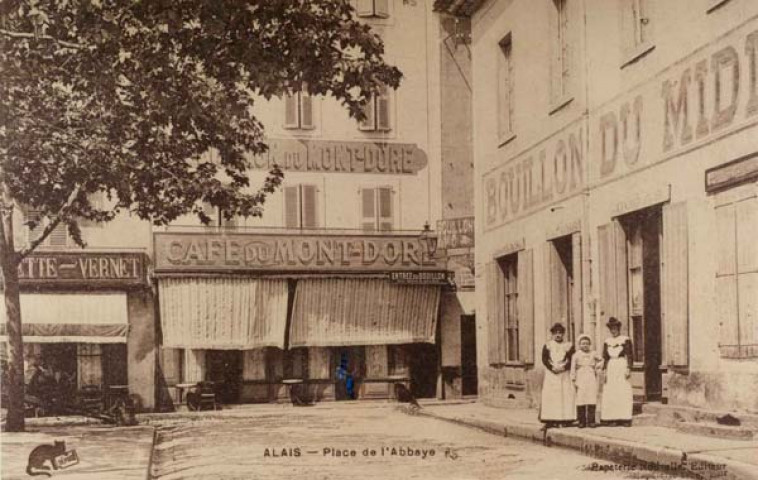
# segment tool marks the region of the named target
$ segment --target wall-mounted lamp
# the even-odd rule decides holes
[[[419,235],[419,240],[426,250],[430,257],[434,256],[437,249],[438,238],[435,233],[431,230],[430,225],[428,221],[426,221],[422,230]]]

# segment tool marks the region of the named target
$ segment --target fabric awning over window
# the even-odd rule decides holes
[[[404,285],[391,283],[385,279],[306,279],[298,281],[294,302],[290,335],[290,347],[400,344],[421,342],[435,343],[436,321],[441,287],[428,285]]]
[[[25,342],[36,343],[126,343],[128,328],[127,294],[123,292],[119,293],[96,293],[21,293],[20,298],[22,325],[22,332]],[[4,306],[0,311],[0,341],[7,341],[6,322],[6,314]]]
[[[284,348],[284,339],[286,324],[288,292],[287,281],[278,279],[261,279],[237,277],[199,277],[195,278],[160,278],[159,283],[159,301],[164,347],[173,348],[216,349],[248,349],[264,347],[275,347]]]

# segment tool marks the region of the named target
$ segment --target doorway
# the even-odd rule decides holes
[[[359,391],[362,380],[365,376],[366,369],[365,360],[365,347],[359,346],[357,347],[339,347],[333,349],[333,360],[332,364],[336,366],[333,377],[336,382],[335,389],[335,400],[354,400],[359,398]]]
[[[432,398],[436,397],[437,391],[438,369],[439,361],[438,346],[435,344],[421,343],[416,343],[408,346],[409,354],[410,380],[410,390],[414,397],[419,398]]]
[[[462,395],[466,396],[477,395],[478,391],[477,350],[476,352],[476,326],[475,315],[461,315],[460,319],[461,323],[461,339]]]
[[[633,375],[632,381],[635,387],[642,389],[644,401],[659,401],[662,396],[662,376],[661,372],[662,350],[661,325],[661,257],[662,211],[660,207],[652,207],[624,216],[621,220],[626,236],[628,302],[629,320],[629,334],[633,344],[634,370],[641,371],[641,377]]]
[[[242,351],[236,350],[208,350],[206,356],[207,379],[214,383],[214,390],[220,403],[228,404],[233,403],[238,403],[240,396],[242,372]]]
[[[566,337],[568,341],[574,343],[581,328],[577,321],[578,313],[576,294],[575,269],[576,252],[574,250],[574,235],[568,235],[550,241],[552,247],[549,252],[550,256],[548,257],[550,277],[549,281],[550,303],[550,312],[551,318],[549,323],[559,322],[564,324],[566,328]],[[576,265],[577,270],[580,265]]]

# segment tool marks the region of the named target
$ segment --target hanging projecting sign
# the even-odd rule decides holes
[[[288,235],[280,234],[156,233],[154,237],[155,245],[155,273],[176,272],[222,272],[251,271],[275,272],[280,271],[321,272],[348,271],[357,273],[405,270],[439,270],[440,266],[426,251],[416,235]]]
[[[407,175],[415,174],[427,166],[426,153],[414,144],[377,142],[365,142],[277,139],[267,139],[268,151],[264,154],[252,157],[250,161],[253,169],[268,170],[276,164],[286,172],[353,173]]]
[[[437,234],[439,241],[438,248],[441,249],[473,248],[475,243],[474,226],[474,216],[437,220]]]

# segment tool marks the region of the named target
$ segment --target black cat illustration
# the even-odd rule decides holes
[[[55,471],[59,469],[55,459],[66,452],[65,441],[60,441],[56,440],[53,444],[42,444],[33,449],[29,455],[28,464],[26,468],[26,473],[31,476],[45,475],[51,478],[50,467],[44,464],[49,461]]]

